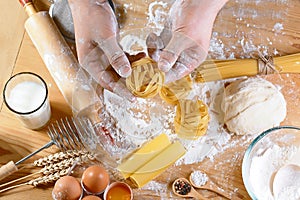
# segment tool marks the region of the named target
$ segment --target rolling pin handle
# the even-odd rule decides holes
[[[20,4],[24,7],[25,10],[29,17],[30,16],[34,14],[38,12],[37,11],[34,6],[32,0],[19,0]]]
[[[32,0],[19,0],[19,1],[23,7],[27,4],[30,3],[32,3]]]
[[[13,173],[17,171],[18,171],[18,169],[14,162],[12,161],[11,161],[6,164],[2,166],[1,165],[0,172],[0,180],[1,180]]]

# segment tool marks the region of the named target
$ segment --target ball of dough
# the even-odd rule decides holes
[[[254,78],[244,79],[235,81],[231,83],[225,88],[224,93],[223,99],[221,107],[224,113],[224,122],[229,130],[239,135],[252,134],[257,134],[262,132],[268,129],[278,125],[285,119],[286,115],[286,102],[283,95],[277,87],[270,82],[266,80],[261,78],[256,77]]]

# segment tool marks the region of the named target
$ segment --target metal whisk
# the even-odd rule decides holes
[[[94,138],[95,134],[91,121],[87,118],[66,118],[58,120],[48,126],[48,134],[52,141],[50,141],[39,149],[28,155],[15,163],[11,161],[4,165],[0,169],[0,180],[8,176],[14,172],[18,170],[17,165],[18,165],[31,157],[41,151],[48,148],[53,145],[56,145],[59,149],[63,151],[72,150],[78,150],[85,149],[86,147],[84,142],[85,138]]]

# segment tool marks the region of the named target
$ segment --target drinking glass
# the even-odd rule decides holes
[[[11,77],[6,83],[4,87],[3,94],[4,101],[6,105],[21,121],[27,128],[32,129],[39,129],[45,126],[48,122],[51,116],[51,111],[50,104],[48,96],[48,90],[46,82],[38,75],[34,73],[30,72],[21,72]]]

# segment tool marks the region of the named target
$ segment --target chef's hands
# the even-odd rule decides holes
[[[124,95],[121,93],[129,93],[122,81],[119,77],[128,77],[131,73],[131,68],[127,57],[117,42],[118,28],[118,24],[113,10],[107,0],[69,0],[69,4],[71,9],[75,31],[77,53],[79,62],[87,71],[103,88],[108,89],[120,95]],[[109,69],[110,64],[113,69]]]
[[[159,37],[153,34],[148,37],[147,44],[149,48],[149,52],[158,62],[158,66],[162,71],[166,72],[166,83],[180,79],[190,73],[203,62],[206,57],[209,45],[213,24],[217,14],[228,0],[176,0],[170,11],[170,18],[165,29]],[[114,92],[120,95],[130,92],[125,87],[120,77],[127,78],[131,73],[131,69],[129,61],[117,42],[118,24],[114,13],[107,0],[69,0],[70,7],[72,12],[75,30],[76,42],[78,57],[80,63],[101,86]],[[114,69],[107,69],[111,65]]]
[[[147,40],[148,51],[154,59],[158,61],[158,68],[166,73],[165,83],[172,82],[181,78],[189,74],[204,61],[207,55],[214,21],[219,11],[225,4],[229,0],[177,0],[172,6],[170,10],[169,19],[167,25],[159,37],[154,34],[150,34]]]

